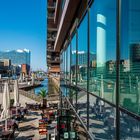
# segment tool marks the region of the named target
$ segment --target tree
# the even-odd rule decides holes
[[[43,102],[43,108],[45,108],[47,104],[46,103],[46,98],[45,100],[47,93],[47,91],[46,90],[42,88],[39,93],[39,94],[42,98]]]

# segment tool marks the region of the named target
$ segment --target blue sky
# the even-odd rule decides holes
[[[0,0],[0,51],[10,50],[19,49],[23,49],[25,48],[31,50],[31,67],[35,70],[40,68],[45,69],[46,69],[46,0]]]

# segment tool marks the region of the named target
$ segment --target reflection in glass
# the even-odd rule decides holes
[[[128,115],[122,112],[120,112],[120,139],[123,140],[139,140],[140,138],[140,121],[139,121]]]
[[[64,78],[63,73],[63,53],[61,53],[60,56],[60,76],[62,80]]]
[[[66,96],[67,94],[67,89],[65,85],[65,81],[61,81],[61,83],[60,87],[62,92],[62,96]]]
[[[61,76],[60,81],[60,85],[64,85],[65,82],[64,81],[65,77],[64,72],[64,68],[65,64],[64,61],[65,63],[64,58],[64,53],[62,51],[62,54],[60,56],[60,67],[61,71],[60,74]]]
[[[67,62],[67,70],[66,74],[67,74],[66,78],[69,82],[70,78],[70,45],[68,45],[68,47],[66,51],[67,53],[66,62],[67,60],[66,64]]]
[[[116,81],[116,1],[114,0],[108,0],[104,1],[100,0],[95,0],[90,9],[90,66],[89,85],[89,91],[94,93],[95,94],[112,102],[115,102]]]
[[[116,126],[115,122],[116,122],[115,116],[115,112],[116,112],[115,108],[106,103],[91,95],[90,94],[90,99],[89,103],[90,101],[89,116],[89,131],[93,134],[94,134],[96,138],[95,139],[113,140],[115,139],[115,132]]]
[[[140,114],[140,25],[140,1],[138,0],[122,0],[122,17],[125,17],[125,19],[122,18],[121,21],[121,32],[122,36],[121,41],[121,52],[120,71],[120,104],[127,109],[135,113]]]
[[[76,83],[76,35],[74,35],[73,39],[72,37],[71,46],[71,51],[72,49],[71,54],[71,58],[72,56],[71,61],[72,59],[71,66],[71,81],[72,79],[71,83],[75,85]]]
[[[64,69],[65,81],[67,78],[67,51],[65,49],[64,54]]]
[[[80,118],[81,118],[85,125],[87,125],[87,93],[86,93],[83,91],[78,91],[77,103],[78,111],[77,112]]]
[[[88,29],[88,25],[87,27],[88,22],[87,13],[83,20],[79,26],[78,31],[78,50],[77,55],[78,57],[77,76],[78,85],[81,87],[86,89],[87,87],[87,59],[88,55],[87,48],[88,50],[87,44],[88,37],[87,39],[87,37],[88,33],[87,35]]]
[[[69,91],[69,99],[71,103],[75,108],[76,106],[76,89],[70,88]]]

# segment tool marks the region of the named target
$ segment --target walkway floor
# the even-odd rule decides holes
[[[24,118],[23,122],[19,123],[19,128],[18,137],[17,135],[16,140],[45,140],[46,136],[44,135],[40,136],[38,132],[39,132],[38,129],[38,120],[41,119],[40,111],[31,111],[28,116],[25,116],[25,120]]]
[[[19,125],[19,131],[16,131],[15,134],[16,140],[46,140],[46,136],[42,135],[44,136],[40,136],[39,134],[38,127],[39,119],[41,119],[41,111],[30,111],[29,109],[29,115],[24,118],[23,122],[20,122]],[[20,94],[19,102],[20,102],[22,107],[25,107],[25,103],[28,103],[33,104],[37,102],[33,100]],[[2,104],[2,93],[0,93],[0,104]],[[10,93],[11,100],[13,97],[13,93]]]
[[[22,107],[25,107],[25,103],[30,103],[30,104],[34,103],[38,103],[37,102],[29,98],[24,96],[21,94],[19,96],[19,101]],[[2,104],[2,100],[3,98],[2,97],[3,93],[0,93],[0,104]],[[14,99],[14,96],[12,91],[10,94],[10,99]]]

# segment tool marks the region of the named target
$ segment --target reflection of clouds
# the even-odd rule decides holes
[[[106,25],[106,17],[105,16],[101,14],[97,14],[97,22],[101,23],[105,25]]]
[[[87,52],[83,51],[77,51],[77,54],[85,54]],[[74,50],[73,49],[72,54],[76,54],[76,50]]]

